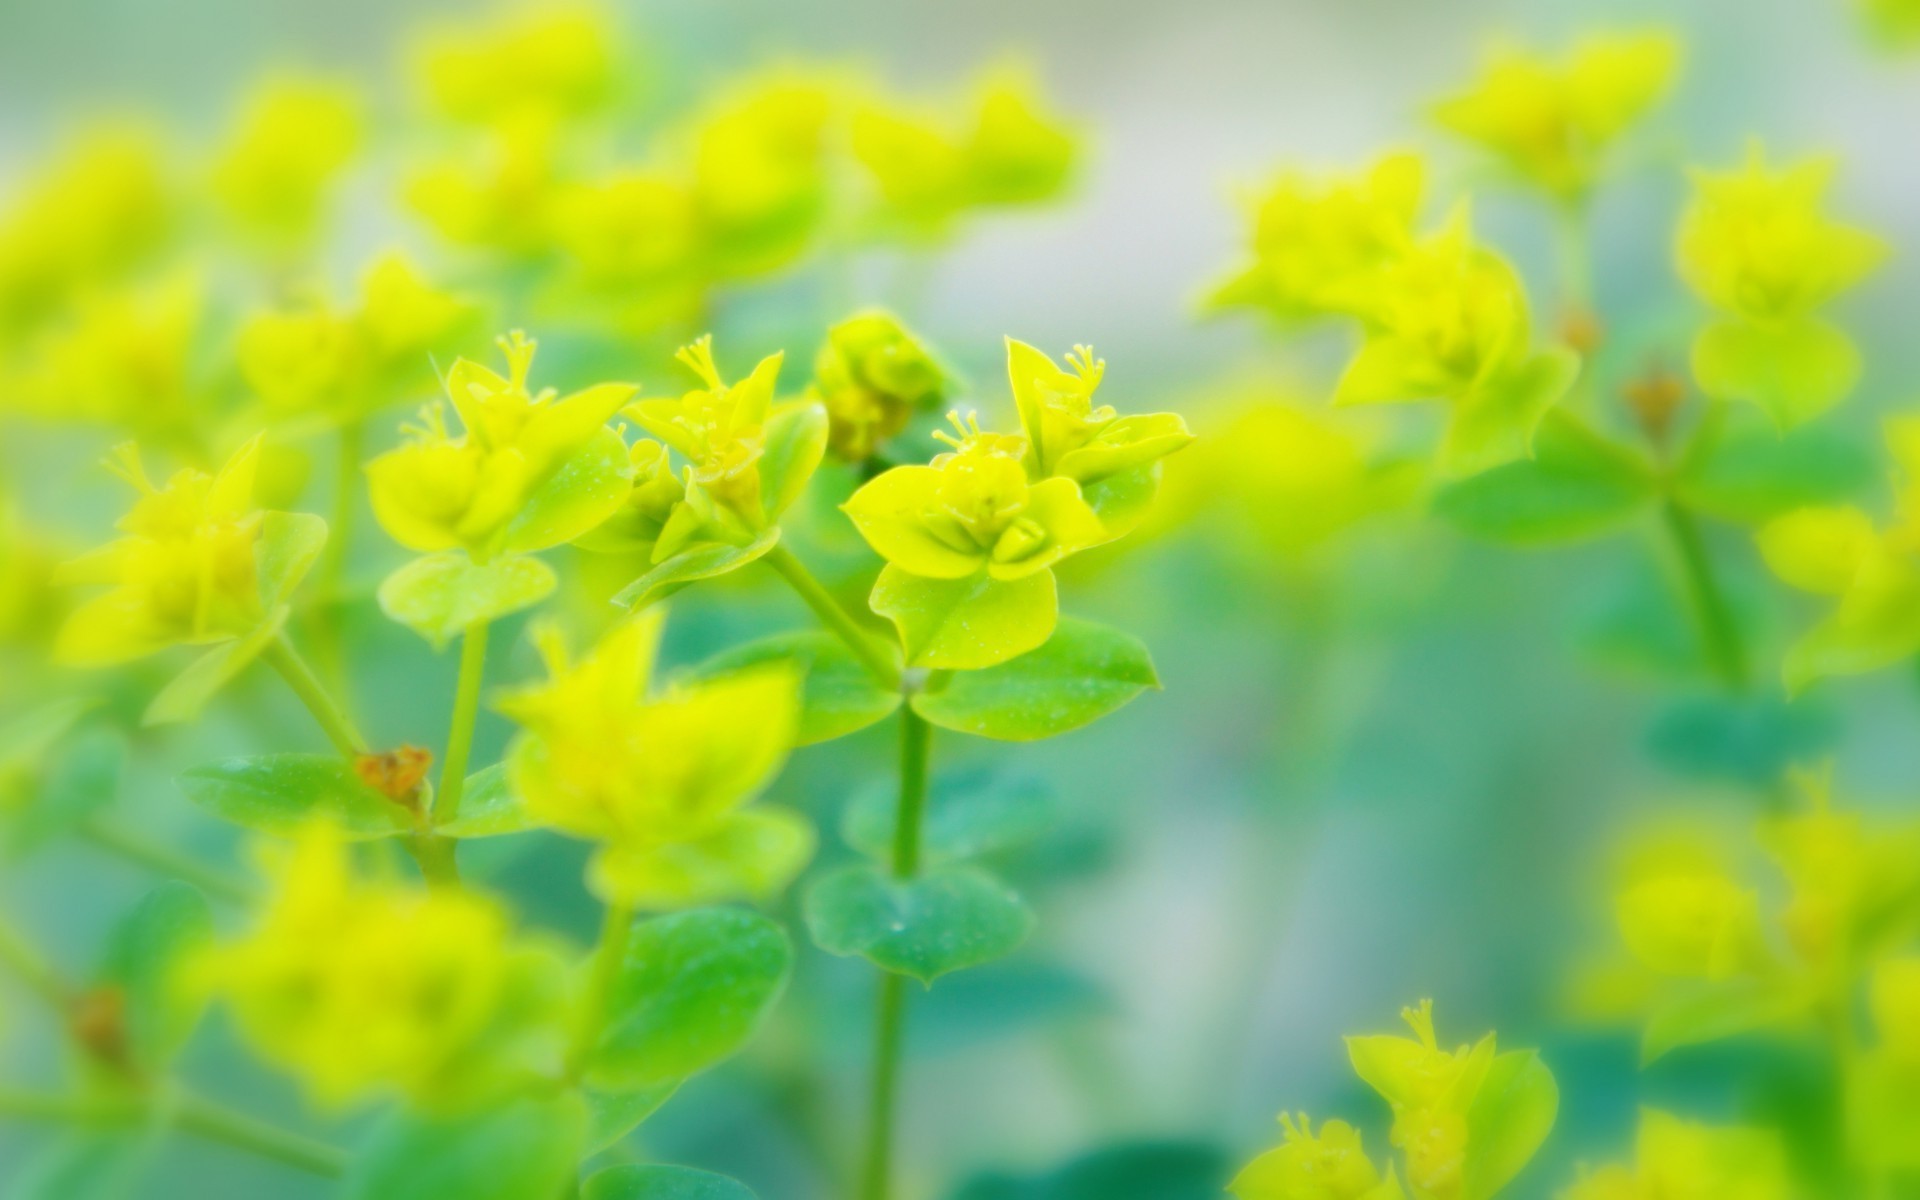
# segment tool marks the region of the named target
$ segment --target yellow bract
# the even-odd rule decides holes
[[[277,240],[296,240],[311,235],[321,215],[329,186],[359,148],[362,120],[358,98],[343,86],[310,80],[279,80],[266,86],[248,109],[214,167],[213,189],[233,218],[253,233]]]
[[[827,201],[829,123],[839,106],[833,81],[792,72],[774,72],[724,96],[691,132],[692,158],[689,185],[699,224],[705,268],[721,278],[758,274],[787,264],[803,249],[819,225]]]
[[[1404,1195],[1390,1166],[1384,1176],[1365,1154],[1360,1133],[1341,1120],[1327,1120],[1316,1134],[1305,1115],[1281,1114],[1284,1143],[1253,1160],[1232,1181],[1227,1190],[1240,1200],[1399,1200]]]
[[[1680,45],[1670,34],[1645,34],[1588,37],[1557,62],[1512,46],[1497,49],[1473,89],[1437,104],[1434,115],[1443,126],[1485,146],[1525,180],[1567,202],[1579,201],[1593,188],[1605,164],[1605,155],[1620,136],[1666,96],[1681,61]]]
[[[409,441],[368,464],[374,512],[387,532],[403,545],[424,552],[461,548],[482,559],[504,550],[529,552],[572,540],[604,521],[620,505],[625,488],[586,487],[588,470],[577,479],[560,478],[561,469],[580,454],[591,454],[602,475],[624,476],[625,450],[606,423],[636,390],[625,384],[600,384],[560,399],[551,389],[530,393],[527,379],[538,344],[517,331],[499,341],[510,366],[506,377],[462,358],[447,373],[447,392],[464,430],[457,437],[448,430],[438,403],[423,410],[421,424],[407,428]],[[536,497],[553,500],[537,521],[526,519]]]
[[[609,97],[616,74],[615,37],[608,18],[596,5],[542,4],[504,15],[489,24],[446,29],[424,38],[415,51],[416,77],[431,107],[453,119],[488,124],[530,115],[545,118],[573,115],[598,107]]]
[[[1431,1000],[1401,1013],[1416,1035],[1411,1039],[1384,1035],[1348,1038],[1349,1053],[1355,1072],[1389,1102],[1395,1114],[1390,1138],[1406,1157],[1407,1183],[1416,1196],[1458,1196],[1468,1163],[1469,1141],[1468,1112],[1487,1078],[1496,1056],[1495,1036],[1490,1033],[1472,1046],[1448,1051],[1439,1047],[1434,1030]]]
[[[1794,1194],[1785,1157],[1776,1136],[1760,1129],[1701,1126],[1649,1108],[1641,1113],[1634,1168],[1606,1167],[1560,1194],[1560,1200],[1786,1200]]]
[[[785,667],[756,669],[647,694],[663,617],[655,608],[613,627],[585,657],[574,661],[556,627],[543,624],[534,635],[551,675],[547,683],[515,689],[497,705],[525,729],[508,752],[510,780],[534,818],[563,832],[602,843],[590,877],[602,896],[648,907],[668,907],[773,891],[789,881],[812,851],[811,831],[797,815],[767,806],[745,808],[777,773],[792,746],[798,719],[798,683]]]
[[[1411,246],[1422,195],[1425,170],[1419,157],[1405,153],[1388,155],[1354,176],[1317,179],[1293,171],[1282,175],[1252,206],[1251,262],[1215,289],[1209,303],[1222,307],[1254,307],[1289,322],[1331,315],[1355,315],[1364,311],[1381,269]]]
[[[714,361],[710,335],[681,350],[678,357],[706,385],[678,397],[639,400],[624,410],[640,427],[687,459],[688,525],[696,517],[747,533],[763,528],[769,517],[761,467],[768,445],[768,422],[774,411],[775,390],[784,355],[777,353],[761,360],[746,378],[730,385],[723,380]]]
[[[937,407],[949,390],[945,372],[921,342],[892,315],[878,310],[862,312],[832,327],[816,359],[814,391],[824,405],[829,421],[829,447],[843,460],[854,463],[866,462],[885,441],[900,433],[916,413]]]
[[[1169,413],[1122,416],[1111,406],[1094,404],[1095,393],[1104,375],[1105,362],[1094,358],[1090,346],[1078,346],[1066,359],[1071,370],[1063,370],[1036,348],[1011,338],[1007,340],[1009,380],[1026,439],[1027,466],[1033,478],[1064,477],[1085,487],[1150,466],[1194,440],[1180,415]],[[1103,514],[1111,526],[1112,515]]]
[[[69,618],[58,636],[54,653],[60,660],[81,665],[106,665],[138,658],[172,645],[217,642],[249,632],[264,616],[255,552],[264,517],[252,499],[261,440],[255,438],[236,452],[215,477],[195,470],[180,470],[162,487],[151,482],[132,443],[117,448],[108,465],[141,493],[132,510],[117,525],[126,536],[60,569],[64,582],[108,585],[110,590],[81,605]]]
[[[177,437],[198,418],[195,402],[201,394],[194,351],[205,313],[203,290],[198,280],[182,274],[151,285],[87,293],[63,316],[45,325],[22,349],[6,402],[48,419],[98,422],[159,437]]]
[[[355,879],[344,840],[318,825],[264,860],[274,880],[274,895],[248,934],[206,953],[193,973],[199,984],[230,1006],[241,1034],[256,1053],[296,1074],[317,1101],[334,1106],[391,1090],[429,1106],[483,1102],[475,1083],[516,1048],[516,1018],[530,1015],[521,951],[511,944],[507,916],[493,900],[460,890],[427,891],[393,882]]]

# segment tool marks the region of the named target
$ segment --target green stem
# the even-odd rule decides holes
[[[1679,560],[1690,604],[1708,657],[1723,683],[1733,691],[1744,691],[1749,683],[1749,670],[1742,638],[1716,574],[1697,524],[1689,511],[1677,500],[1670,497],[1663,503],[1663,523]]]
[[[567,1077],[576,1080],[581,1076],[599,1042],[626,951],[629,933],[634,919],[634,911],[631,905],[616,901],[607,905],[588,990],[567,1058]]]
[[[338,1149],[194,1096],[177,1101],[169,1120],[179,1130],[322,1176],[333,1177],[343,1173],[347,1157]],[[116,1126],[137,1123],[145,1117],[147,1105],[131,1098],[107,1096],[66,1096],[8,1089],[0,1091],[0,1116],[28,1120]]]
[[[883,972],[878,996],[869,1108],[869,1134],[860,1194],[864,1200],[887,1200],[891,1193],[893,1139],[901,1055],[905,1027],[906,977],[893,972]],[[900,781],[891,869],[896,879],[912,879],[920,872],[921,834],[928,791],[931,727],[908,703],[901,708],[900,745]]]
[[[901,673],[881,648],[786,547],[777,544],[765,555],[765,560],[789,585],[829,630],[842,640],[871,674],[886,688],[895,689],[901,686]]]
[[[440,787],[434,802],[435,823],[450,821],[456,816],[463,792],[474,734],[484,674],[490,625],[484,620],[467,627],[462,638],[462,648],[450,728],[440,780]]]
[[[151,841],[142,834],[97,815],[80,826],[82,835],[99,847],[162,875],[180,879],[221,900],[238,904],[251,900],[255,894],[244,882],[228,876],[176,849]]]
[[[430,887],[440,888],[457,886],[461,883],[456,856],[457,840],[422,832],[406,838],[407,848]]]
[[[22,934],[6,922],[0,920],[0,964],[17,976],[28,988],[57,1011],[64,1011],[68,998],[68,989],[56,970]]]
[[[268,644],[264,656],[306,706],[339,753],[344,757],[353,758],[365,753],[365,743],[353,724],[283,633]]]

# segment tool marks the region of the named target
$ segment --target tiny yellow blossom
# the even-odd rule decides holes
[[[832,327],[815,361],[814,393],[821,399],[829,419],[829,448],[843,460],[854,463],[867,462],[885,442],[902,431],[915,414],[939,407],[950,387],[945,371],[921,342],[891,314],[875,310],[860,313]]]
[[[108,585],[110,590],[79,606],[61,629],[54,651],[59,660],[81,665],[109,665],[141,657],[176,644],[202,644],[232,639],[250,631],[264,619],[266,609],[255,555],[264,517],[252,498],[261,439],[255,438],[240,449],[215,476],[184,469],[159,487],[148,478],[136,447],[129,443],[117,448],[107,464],[140,493],[132,510],[117,524],[124,537],[60,569],[63,582]]]
[[[518,259],[535,256],[551,249],[557,235],[559,199],[563,194],[558,129],[551,119],[532,114],[508,122],[492,132],[475,152],[433,160],[409,175],[405,188],[406,201],[444,238],[456,244],[486,248]]]
[[[826,155],[830,122],[839,104],[833,82],[784,71],[752,82],[725,97],[698,121],[692,133],[691,185],[705,269],[720,279],[762,274],[787,264],[808,245],[826,212],[828,176]]]
[[[1404,1195],[1390,1167],[1384,1176],[1365,1154],[1360,1133],[1341,1120],[1326,1121],[1316,1133],[1305,1115],[1281,1114],[1284,1143],[1252,1161],[1230,1183],[1227,1190],[1239,1200],[1400,1200]]]
[[[1665,975],[1723,979],[1755,966],[1759,934],[1757,896],[1727,876],[1705,870],[1657,874],[1630,885],[1616,900],[1616,918],[1627,948],[1646,966]]]
[[[345,842],[324,826],[315,826],[265,861],[275,883],[273,898],[248,934],[208,952],[192,971],[200,985],[230,1006],[243,1039],[262,1057],[295,1073],[319,1103],[336,1106],[394,1090],[430,1108],[475,1103],[485,1097],[474,1093],[493,1074],[511,1074],[514,1056],[535,1049],[538,981],[530,951],[512,944],[507,916],[495,901],[463,890],[433,890],[354,878]]]
[[[1604,168],[1606,151],[1637,121],[1662,100],[1671,87],[1682,55],[1677,40],[1664,32],[1590,37],[1578,43],[1562,61],[1554,62],[1513,47],[1499,47],[1473,89],[1437,104],[1434,114],[1443,126],[1488,148],[1521,177],[1566,202],[1578,202],[1590,192]]]
[[[1026,439],[1027,468],[1035,480],[1058,476],[1073,480],[1086,490],[1114,537],[1132,527],[1150,494],[1150,488],[1127,487],[1147,494],[1120,496],[1122,477],[1143,480],[1161,460],[1194,440],[1179,414],[1161,413],[1121,416],[1112,406],[1094,404],[1094,396],[1105,375],[1105,361],[1094,357],[1090,346],[1077,346],[1067,357],[1068,369],[1061,369],[1044,352],[1009,337],[1007,343],[1010,385]]]
[[[1643,1110],[1636,1145],[1636,1163],[1632,1170],[1615,1166],[1596,1171],[1559,1195],[1559,1200],[1788,1200],[1794,1194],[1786,1161],[1777,1138],[1771,1132],[1739,1127],[1715,1127],[1687,1122],[1657,1110]]]
[[[572,185],[557,199],[556,238],[586,286],[632,302],[632,293],[658,298],[663,312],[691,312],[699,295],[702,245],[698,203],[691,186],[663,170],[627,170],[594,181]]]
[[[198,280],[181,274],[151,285],[84,295],[65,317],[49,324],[22,350],[11,403],[47,419],[95,422],[155,437],[173,437],[193,421],[201,383],[195,351],[205,309],[203,290]]]
[[[534,817],[560,831],[602,844],[589,877],[600,894],[649,907],[668,907],[776,890],[790,880],[812,851],[812,834],[802,819],[780,808],[748,805],[780,769],[793,743],[798,717],[798,683],[784,667],[757,669],[647,694],[664,615],[656,607],[614,626],[586,656],[574,661],[556,627],[542,624],[534,635],[549,670],[550,681],[513,690],[498,705],[524,729],[508,752],[509,777]]]
[[[267,85],[251,104],[214,167],[213,188],[231,215],[251,231],[275,240],[297,240],[311,234],[322,214],[330,186],[359,148],[362,121],[359,102],[350,90],[335,84],[306,80],[280,80]]]
[[[506,377],[465,359],[457,361],[447,373],[447,393],[464,429],[457,437],[449,431],[438,403],[423,410],[421,424],[406,428],[410,440],[367,465],[375,515],[389,534],[402,544],[424,553],[461,547],[480,559],[505,552],[530,552],[572,540],[601,523],[618,508],[626,496],[627,454],[618,436],[605,424],[636,390],[631,385],[604,383],[560,399],[552,389],[531,393],[527,380],[538,343],[517,332],[499,340],[510,369]]]
[[[1351,315],[1364,311],[1382,268],[1411,246],[1423,190],[1424,165],[1416,155],[1399,153],[1385,156],[1356,176],[1315,179],[1294,171],[1283,174],[1252,206],[1251,261],[1214,289],[1208,303],[1216,307],[1253,307],[1289,323],[1333,315]]]
[[[615,49],[617,36],[606,13],[593,4],[534,4],[485,24],[432,32],[415,49],[416,76],[427,101],[436,111],[456,120],[487,125],[532,114],[546,119],[575,115],[600,107],[611,94],[619,65]]]

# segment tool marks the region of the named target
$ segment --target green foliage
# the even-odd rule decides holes
[[[581,1193],[581,1200],[754,1200],[754,1193],[738,1182],[723,1176],[686,1167],[659,1165],[621,1165],[598,1172],[586,1180]]]
[[[979,1175],[952,1193],[950,1200],[1213,1200],[1221,1194],[1230,1173],[1226,1156],[1219,1147],[1200,1143],[1142,1140],[1103,1147],[1054,1170],[1026,1177],[996,1171]]]
[[[381,1122],[357,1153],[342,1188],[343,1200],[412,1200],[432,1196],[462,1197],[468,1200],[518,1200],[555,1195],[574,1177],[587,1126],[586,1108],[576,1096],[564,1095],[550,1098],[530,1098],[474,1114],[436,1116],[396,1110]]]
[[[410,830],[410,814],[402,806],[367,785],[355,773],[352,765],[336,756],[311,754],[279,754],[251,757],[237,757],[190,769],[179,776],[179,786],[191,802],[221,818],[254,831],[288,836],[317,821],[328,822],[348,837],[369,838],[393,836]]]
[[[215,695],[234,679],[280,635],[290,615],[290,610],[283,604],[272,610],[261,623],[245,635],[219,643],[194,660],[154,696],[144,714],[143,723],[152,726],[190,722],[198,717]]]
[[[1059,817],[1059,800],[1051,788],[1036,778],[1010,776],[987,767],[939,775],[933,779],[921,830],[921,857],[934,866],[1002,852],[1026,844],[1046,832]],[[893,852],[898,807],[893,789],[878,786],[859,793],[846,807],[841,831],[849,845],[884,864]]]
[[[384,612],[392,619],[414,630],[438,648],[477,623],[492,621],[536,605],[552,593],[559,581],[551,568],[539,559],[525,556],[509,556],[478,563],[460,551],[449,551],[416,558],[389,575],[379,587],[379,601]]]
[[[1794,429],[1817,417],[1844,399],[1857,383],[1863,366],[1852,340],[1835,326],[1813,317],[1802,317],[1767,325],[1739,320],[1718,321],[1702,331],[1693,345],[1692,367],[1702,389],[1713,397],[1750,402],[1761,407],[1782,431]]]
[[[151,891],[111,933],[100,980],[118,991],[125,1028],[127,1053],[135,1067],[149,1073],[167,1064],[187,1042],[199,1020],[206,998],[183,984],[184,971],[194,955],[213,938],[213,920],[206,899],[192,886],[174,880]]]
[[[698,665],[691,674],[698,679],[710,679],[771,663],[789,663],[802,681],[801,710],[796,745],[809,745],[842,737],[879,722],[896,710],[902,701],[899,691],[881,686],[841,639],[821,630],[773,635],[726,650]]]
[[[1160,687],[1147,647],[1132,636],[1092,622],[1063,617],[1044,645],[994,667],[955,674],[911,699],[916,712],[935,725],[979,736],[1011,741],[1039,740],[1077,729],[1121,707],[1145,689]]]
[[[815,943],[832,954],[863,956],[883,969],[931,983],[938,976],[1005,956],[1025,941],[1033,926],[1034,916],[1018,895],[989,873],[974,867],[946,867],[909,879],[894,878],[875,867],[855,866],[840,869],[817,880],[806,896],[806,919]]]
[[[780,534],[778,527],[770,527],[742,545],[719,542],[704,542],[670,556],[657,563],[614,596],[613,603],[637,610],[665,598],[692,583],[729,573],[761,558],[777,544]]]
[[[768,919],[741,909],[717,908],[680,913],[639,923],[629,934],[609,1000],[606,1023],[590,1060],[590,1076],[597,1087],[630,1090],[676,1081],[699,1072],[736,1052],[752,1035],[783,990],[791,967],[792,947],[784,931]]]
[[[1763,522],[1801,507],[1835,503],[1858,495],[1874,479],[1873,459],[1854,439],[1819,424],[1785,432],[1744,423],[1713,440],[1707,450],[1684,463],[1675,483],[1677,494],[1691,507],[1726,520],[1750,524]]]
[[[1495,1058],[1467,1115],[1471,1153],[1466,1176],[1465,1196],[1478,1200],[1494,1196],[1530,1162],[1552,1129],[1558,1112],[1559,1094],[1554,1078],[1533,1050],[1504,1053]]]
[[[1006,581],[985,573],[958,579],[933,579],[910,574],[890,564],[881,571],[869,601],[873,611],[891,620],[897,628],[909,666],[970,671],[991,667],[1042,645],[1054,630],[1058,611],[1057,587],[1052,573],[1045,571]]]
[[[539,827],[525,808],[524,799],[513,789],[505,763],[496,763],[467,777],[463,787],[459,809],[452,819],[435,823],[435,832],[442,836],[461,839],[487,838],[520,833]]]
[[[1568,417],[1547,421],[1530,458],[1512,462],[1442,488],[1433,501],[1434,511],[1466,532],[1492,541],[1524,545],[1568,542],[1610,531],[1649,508],[1655,497],[1655,480],[1640,456],[1583,427]]]

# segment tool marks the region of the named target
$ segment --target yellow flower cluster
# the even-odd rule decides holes
[[[996,434],[953,415],[955,434],[940,436],[952,448],[925,466],[894,467],[864,485],[843,507],[866,541],[887,561],[871,595],[872,608],[896,623],[911,666],[958,669],[985,668],[1035,648],[1053,632],[1059,609],[1052,567],[1072,554],[1122,537],[1142,520],[1157,488],[1159,460],[1193,440],[1176,414],[1125,416],[1093,400],[1106,366],[1085,347],[1076,348],[1065,371],[1032,346],[1008,339],[1008,368],[1022,433]]]
[[[585,657],[573,661],[557,628],[543,624],[533,635],[550,672],[548,682],[513,689],[497,705],[524,728],[506,757],[512,786],[536,821],[601,845],[589,875],[594,889],[610,902],[650,908],[668,908],[774,892],[791,880],[812,853],[812,830],[797,814],[769,806],[746,807],[778,771],[793,744],[798,713],[798,682],[785,667],[773,666],[675,686],[649,697],[649,684],[664,618],[657,607],[614,626]]]
[[[1608,1166],[1587,1174],[1580,1182],[1559,1194],[1559,1200],[1676,1200],[1694,1198],[1720,1200],[1790,1200],[1794,1193],[1785,1155],[1776,1135],[1762,1129],[1706,1126],[1685,1121],[1655,1109],[1641,1112],[1633,1167]]]

